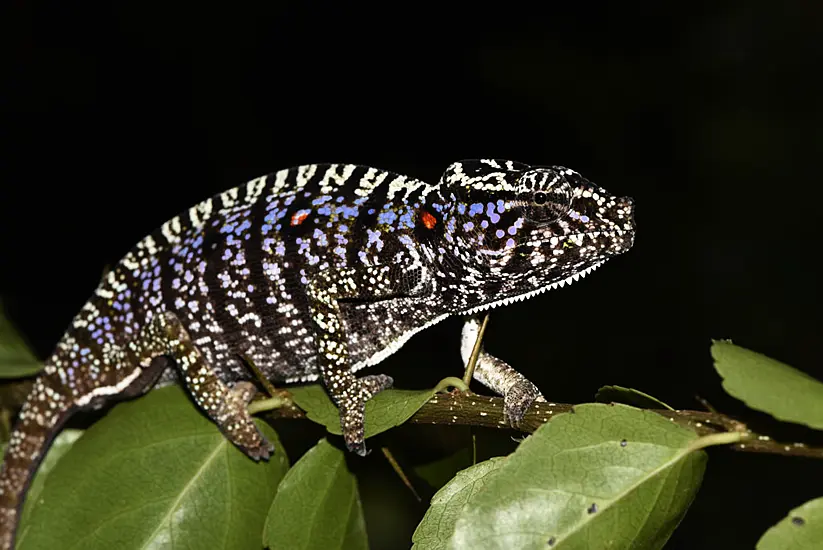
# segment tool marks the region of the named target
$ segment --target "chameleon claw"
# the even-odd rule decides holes
[[[341,429],[348,449],[353,452],[363,457],[369,454],[365,444],[365,404],[372,397],[381,391],[390,387],[393,383],[393,379],[386,375],[370,375],[356,380],[351,389],[338,400],[338,405],[340,412]]]
[[[262,461],[260,460],[268,461],[274,453],[275,449],[274,445],[266,440],[264,438],[260,445],[251,448],[247,447],[242,449],[246,455],[257,462]]]
[[[504,397],[504,418],[512,428],[518,430],[526,413],[535,401],[544,401],[542,395],[535,385],[527,379],[523,379],[514,384],[509,390]]]

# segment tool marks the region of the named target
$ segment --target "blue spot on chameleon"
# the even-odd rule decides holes
[[[313,237],[318,245],[324,247],[328,245],[328,241],[325,233],[319,228],[315,228],[313,235]]]
[[[397,216],[395,212],[391,210],[382,213],[378,217],[378,223],[390,225],[393,225],[394,221],[396,220]]]
[[[333,198],[332,197],[328,195],[324,195],[319,197],[312,200],[311,204],[314,205],[320,205],[325,203],[331,200]]]
[[[516,233],[517,232],[517,228],[513,225],[508,228],[508,234],[514,236]]]
[[[492,223],[496,224],[499,222],[500,218],[499,214],[496,213],[494,209],[495,207],[494,203],[487,203],[487,209],[486,214],[490,219]]]
[[[400,243],[410,248],[411,248],[415,247],[413,239],[408,235],[406,234],[399,236],[398,240]]]
[[[239,236],[240,235],[247,229],[251,227],[251,222],[247,219],[246,219],[235,229],[234,233]]]
[[[407,209],[400,217],[400,223],[399,225],[400,229],[413,229],[414,227],[413,215],[410,209]]]
[[[473,216],[483,213],[483,205],[480,203],[475,203],[471,205],[469,213],[472,217]]]
[[[457,207],[458,213],[460,214],[464,214],[465,212],[466,207],[465,203],[459,203]]]
[[[359,208],[350,206],[344,205],[338,210],[341,210],[343,217],[347,219],[357,217],[359,210]]]
[[[499,229],[495,232],[497,238],[502,238],[505,234],[505,232],[503,230]]]
[[[505,210],[505,205],[504,201],[499,199],[497,202],[497,210],[499,213],[503,213]]]
[[[463,227],[465,231],[470,231],[474,229],[474,223],[472,222],[468,222],[464,223]]]
[[[585,223],[590,221],[589,217],[585,215],[582,215],[580,218],[581,221]]]

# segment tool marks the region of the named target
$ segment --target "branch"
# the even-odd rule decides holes
[[[800,443],[780,443],[767,436],[751,432],[744,423],[721,413],[686,410],[651,409],[656,413],[702,436],[721,433],[736,432],[748,433],[750,440],[727,446],[737,451],[817,458],[823,460],[823,447],[813,447]],[[503,416],[503,398],[483,396],[472,393],[456,391],[437,394],[411,417],[408,422],[418,424],[465,425],[493,428],[511,429]],[[569,404],[545,403],[534,403],[525,416],[519,428],[523,432],[531,433],[555,415],[571,411],[574,406]],[[295,405],[272,410],[265,415],[270,418],[305,418],[305,413]]]
[[[747,441],[726,446],[736,451],[772,454],[823,459],[823,447],[815,447],[800,443],[781,443],[767,436],[752,432],[744,423],[720,413],[688,410],[650,409],[701,436],[731,432],[747,432],[751,438]],[[503,398],[491,397],[456,390],[451,392],[437,394],[411,417],[408,422],[418,424],[465,425],[503,429],[511,429],[503,417]],[[520,426],[520,432],[532,433],[554,415],[571,411],[573,404],[535,403],[526,414]],[[23,401],[31,386],[31,380],[2,385],[0,400],[7,407],[17,408]],[[281,408],[269,410],[264,416],[270,418],[303,419],[306,413],[288,400]],[[278,394],[287,396],[287,387]],[[4,424],[0,419],[0,433]]]

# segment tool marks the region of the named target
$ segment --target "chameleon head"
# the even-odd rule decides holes
[[[464,245],[454,249],[473,250],[473,257],[463,256],[460,263],[466,268],[463,276],[476,284],[463,287],[480,289],[475,296],[463,296],[458,306],[464,313],[527,297],[577,280],[610,258],[629,250],[633,244],[635,228],[632,199],[614,196],[574,171],[563,167],[533,167],[512,161],[485,159],[476,161],[464,161],[452,164],[441,179],[441,188],[453,194],[449,202],[456,205],[443,215],[454,220],[443,225],[452,229],[449,238]]]

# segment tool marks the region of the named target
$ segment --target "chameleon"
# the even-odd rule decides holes
[[[153,388],[182,383],[197,406],[231,442],[253,460],[268,460],[274,449],[254,424],[246,406],[258,392],[250,361],[269,381],[286,384],[320,380],[338,409],[345,447],[364,456],[365,402],[394,382],[385,374],[355,375],[361,369],[377,365],[419,332],[453,314],[464,317],[460,353],[467,364],[480,326],[479,313],[570,284],[633,246],[635,230],[633,199],[614,196],[573,170],[560,166],[533,166],[501,158],[455,161],[434,184],[385,170],[353,164],[306,164],[270,173],[209,198],[174,217],[136,244],[104,277],[47,358],[17,418],[0,471],[0,548],[11,549],[28,485],[56,433],[75,411],[99,409],[112,401],[138,397]],[[515,428],[533,402],[545,400],[534,384],[508,364],[481,349],[473,377],[504,398],[506,420]]]

